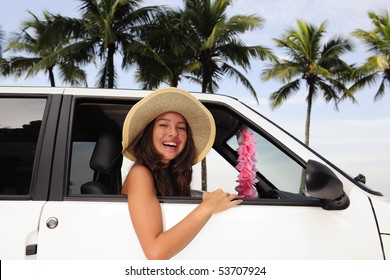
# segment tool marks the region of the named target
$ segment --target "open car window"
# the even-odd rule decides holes
[[[97,100],[80,98],[75,100],[73,113],[71,138],[70,147],[71,152],[67,196],[92,195],[119,195],[122,183],[122,167],[123,157],[121,153],[122,147],[121,138],[122,128],[122,124],[127,113],[133,104],[130,102],[107,100]]]
[[[100,100],[76,98],[74,102],[73,116],[70,148],[71,152],[70,157],[69,175],[67,196],[100,195],[120,195],[121,186],[130,168],[133,163],[122,156],[121,151],[121,142],[122,124],[130,108],[137,101],[115,100]],[[246,125],[247,121],[242,119],[233,112],[221,105],[215,104],[210,105],[204,104],[209,108],[215,119],[217,130],[213,148],[206,158],[207,168],[207,191],[212,191],[218,188],[230,193],[235,193],[239,172],[236,167],[238,156],[237,150],[239,145],[240,134],[243,128],[248,128],[252,130],[255,138],[256,166],[257,171],[256,176],[258,181],[254,186],[259,194],[258,198],[280,198],[274,191],[287,192],[293,194],[304,194],[304,168],[286,152],[264,136],[261,130],[254,126],[250,128]],[[202,191],[201,178],[201,162],[193,167],[193,181],[191,187],[196,192],[195,196],[199,197]]]

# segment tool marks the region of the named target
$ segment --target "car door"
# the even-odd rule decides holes
[[[32,259],[36,257],[39,219],[48,194],[50,169],[59,107],[61,96],[57,95],[53,96],[48,94],[57,91],[45,90],[37,93],[26,88],[21,92],[16,88],[2,88],[0,96],[0,222],[2,230],[0,232],[0,259]]]
[[[115,100],[106,101],[100,97],[82,96],[73,96],[73,94],[65,94],[62,104],[58,128],[58,135],[55,149],[49,199],[42,210],[39,228],[37,259],[101,259],[142,258],[143,254],[135,236],[132,237],[132,229],[127,208],[126,197],[117,194],[99,195],[82,193],[84,183],[93,182],[96,173],[90,166],[91,158],[100,135],[109,131],[119,134],[118,129],[114,129],[116,122],[122,122],[122,118],[134,101],[122,103]],[[108,179],[111,184],[119,184],[113,178]],[[120,119],[116,120],[118,113]]]
[[[239,102],[215,96],[211,97],[202,97],[216,119],[217,136],[213,151],[207,158],[209,189],[222,188],[229,192],[235,192],[237,171],[235,167],[237,158],[236,151],[240,129],[245,127],[254,131],[257,143],[257,175],[259,182],[255,184],[260,197],[256,199],[245,199],[242,204],[212,217],[187,247],[173,258],[178,259],[367,259],[383,259],[381,245],[371,205],[366,193],[355,185],[341,172],[279,128]],[[42,211],[38,241],[38,258],[45,259],[144,259],[143,254],[131,224],[128,212],[126,197],[119,194],[109,194],[83,193],[84,181],[93,180],[95,171],[89,168],[95,149],[97,131],[120,124],[130,106],[137,100],[129,95],[125,102],[107,98],[96,100],[82,96],[64,98],[59,130],[64,134],[57,140],[50,196]],[[341,207],[325,207],[324,200],[311,196],[305,188],[304,176],[309,158],[326,164],[343,184],[345,196],[350,201]],[[201,201],[199,197],[160,197],[165,230],[172,227],[196,207]],[[86,133],[94,119],[99,125]],[[122,179],[126,174],[128,166],[121,169]],[[195,178],[192,188],[199,189]],[[195,167],[196,174],[200,167]],[[83,110],[89,111],[82,115]]]
[[[253,259],[383,259],[377,231],[367,198],[359,192],[349,194],[354,202],[345,210],[328,211],[316,206],[292,205],[286,201],[274,203],[261,199],[254,203],[246,202],[230,210],[213,216],[188,246],[174,258],[177,259]],[[121,198],[115,199],[106,198],[101,201],[92,201],[87,196],[84,200],[72,201],[50,202],[45,206],[42,215],[38,243],[38,258],[48,259],[145,259],[130,222],[126,200]],[[161,204],[164,220],[164,227],[167,229],[174,225],[196,207],[197,203],[176,198],[163,200]],[[59,222],[55,228],[49,228],[46,223],[54,218]]]

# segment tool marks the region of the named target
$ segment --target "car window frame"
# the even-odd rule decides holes
[[[74,125],[76,107],[79,101],[101,102],[108,102],[113,101],[122,103],[134,104],[142,98],[134,97],[98,96],[76,95],[68,94],[64,95],[58,125],[58,134],[53,165],[53,182],[51,183],[49,200],[54,201],[120,201],[127,200],[126,196],[119,194],[89,195],[91,194],[73,195],[68,195],[68,187],[70,178],[72,149],[72,136]]]
[[[49,199],[53,201],[90,201],[113,202],[123,202],[127,200],[126,196],[121,194],[109,195],[81,195],[69,196],[67,193],[70,171],[70,162],[71,152],[73,123],[76,105],[80,99],[100,102],[102,101],[109,102],[111,101],[129,103],[136,103],[141,98],[131,97],[101,97],[80,95],[74,96],[70,94],[64,96],[59,119],[57,141],[55,149],[55,158],[53,164],[53,177]],[[320,200],[315,198],[300,196],[293,197],[274,199],[261,198],[257,199],[245,199],[243,205],[269,205],[302,206],[320,206]],[[273,144],[285,151],[289,151],[288,155],[295,157],[301,162],[304,161],[299,157],[293,153],[263,129],[255,124],[245,116],[242,116],[239,121],[245,125],[254,129]],[[198,204],[202,201],[200,197],[162,197],[158,197],[160,203],[185,203]],[[241,116],[237,111],[225,103],[210,101],[204,101],[205,107],[215,107],[222,108],[227,110],[236,117]],[[223,158],[232,164],[232,160],[222,154]],[[232,150],[227,144],[225,148]],[[216,149],[219,154],[220,152]]]

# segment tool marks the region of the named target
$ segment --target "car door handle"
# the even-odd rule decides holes
[[[25,252],[26,256],[34,255],[37,254],[37,244],[30,244],[32,245],[28,245],[26,246],[26,250]]]

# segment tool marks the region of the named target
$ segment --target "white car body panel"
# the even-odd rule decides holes
[[[285,206],[279,207],[250,205],[237,207],[231,211],[219,214],[211,219],[208,223],[188,246],[188,247],[175,257],[179,259],[306,259],[382,259],[380,241],[376,234],[376,226],[370,214],[367,210],[370,206],[365,197],[357,193],[355,199],[360,202],[349,209],[341,211],[328,211],[315,207],[305,207]],[[165,217],[172,217],[173,213],[181,212],[177,209],[166,207]],[[167,220],[168,227],[174,224],[179,220]]]
[[[44,208],[40,225],[38,259],[124,259],[128,258],[143,259],[144,255],[138,241],[131,224],[128,211],[127,203],[123,202],[78,202],[64,201],[62,202],[49,202]],[[46,225],[46,220],[52,217],[58,218],[58,226],[53,229],[49,229]]]
[[[360,192],[352,192],[350,197],[354,202],[347,209],[340,211],[327,211],[318,207],[275,206],[257,205],[240,205],[230,210],[213,216],[190,244],[173,259],[341,259],[383,259],[380,242],[370,204],[366,196]],[[45,205],[40,225],[38,259],[145,259],[144,255],[131,225],[126,202],[65,202],[50,202]],[[189,213],[198,204],[162,203],[163,217],[166,229],[172,227]],[[53,229],[46,228],[46,220],[51,217],[56,217],[59,225]]]
[[[26,256],[26,246],[30,244],[37,244],[38,232],[38,225],[43,205],[47,202],[39,201],[0,201],[0,222],[2,230],[0,230],[0,259],[33,259],[37,256]]]
[[[389,216],[390,212],[390,198],[378,197],[373,197],[371,198],[373,206],[375,210],[375,214],[378,221],[378,223],[379,229],[381,234],[385,234],[390,235],[390,220]]]
[[[384,235],[381,235],[382,242],[383,244],[383,248],[385,256],[384,255],[385,259],[389,260],[390,258],[390,235],[388,234]]]
[[[371,198],[376,218],[378,222],[378,226],[381,238],[383,245],[384,254],[386,259],[390,259],[390,217],[389,219],[390,211],[390,199],[381,197],[372,196]]]

